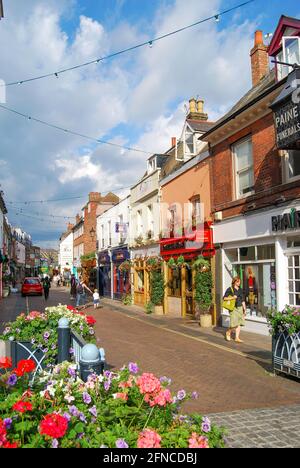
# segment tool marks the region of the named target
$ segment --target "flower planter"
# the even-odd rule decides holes
[[[10,288],[8,287],[4,287],[2,293],[3,298],[5,298],[9,296],[10,292]]]
[[[281,372],[295,377],[300,379],[300,332],[290,335],[286,330],[273,336],[272,345],[272,350],[273,366],[274,372]]]
[[[154,310],[155,315],[164,315],[164,310],[163,306],[156,306],[155,305]]]
[[[202,314],[204,315],[200,315],[200,326],[204,328],[211,328],[212,326],[212,318],[211,314]]]
[[[36,371],[40,371],[46,368],[44,363],[45,357],[46,359],[46,354],[39,348],[34,348],[31,342],[26,342],[10,341],[11,347],[11,356],[14,369],[20,360],[26,360],[31,359],[35,362],[36,366]]]

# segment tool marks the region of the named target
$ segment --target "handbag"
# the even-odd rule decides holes
[[[222,307],[230,312],[232,312],[235,308],[236,303],[236,299],[231,299],[223,298]],[[231,288],[233,295],[234,297],[234,292]]]

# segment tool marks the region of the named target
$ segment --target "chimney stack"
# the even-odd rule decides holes
[[[253,86],[256,86],[260,81],[263,78],[268,74],[269,70],[269,65],[268,46],[265,45],[263,39],[263,33],[260,29],[255,32],[255,39],[254,46],[250,53],[251,60],[252,82]]]
[[[204,100],[202,99],[197,99],[193,98],[189,100],[189,115],[188,113],[187,119],[203,121],[207,121],[208,119],[208,114],[204,113]]]
[[[72,223],[68,223],[67,229],[69,233],[70,232],[71,232],[74,226]]]
[[[79,214],[77,214],[76,217],[76,224],[78,224],[80,222],[81,218]]]
[[[101,200],[101,193],[97,192],[90,192],[89,195],[89,202],[100,202]]]

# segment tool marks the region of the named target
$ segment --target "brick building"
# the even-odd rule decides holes
[[[82,209],[82,214],[76,216],[76,223],[72,230],[73,232],[73,262],[75,275],[81,266],[81,257],[84,255],[90,254],[97,251],[97,237],[96,233],[97,223],[97,217],[110,208],[119,202],[119,198],[114,194],[110,192],[106,196],[102,196],[101,193],[95,192],[90,192],[87,204]]]
[[[286,304],[300,305],[300,231],[293,222],[279,229],[274,229],[273,219],[284,216],[293,216],[300,208],[300,151],[279,151],[277,147],[273,114],[270,106],[282,91],[286,84],[289,68],[278,63],[271,71],[269,66],[270,56],[280,61],[291,63],[300,63],[300,21],[282,16],[280,20],[272,41],[268,48],[263,42],[263,35],[261,31],[256,31],[254,46],[251,52],[252,87],[227,114],[223,117],[204,135],[203,139],[209,143],[210,149],[212,211],[215,223],[214,232],[214,241],[218,245],[216,286],[219,315],[224,325],[228,323],[228,314],[221,310],[221,300],[224,292],[231,283],[232,276],[240,275],[246,299],[247,311],[246,330],[268,334],[266,315],[271,308],[283,309]]]

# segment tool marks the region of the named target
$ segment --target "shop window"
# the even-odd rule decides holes
[[[252,142],[252,138],[247,138],[237,143],[232,146],[232,150],[234,157],[235,178],[236,186],[236,198],[242,198],[248,196],[254,193],[254,176],[253,165]]]
[[[192,220],[191,218],[192,224],[192,229],[196,229],[197,225],[200,223],[201,219],[201,210],[200,195],[196,195],[190,199],[190,202],[192,206],[192,214],[191,212]]]
[[[287,247],[290,248],[295,248],[300,247],[300,238],[298,237],[294,238],[289,238],[287,242]]]
[[[234,265],[232,274],[240,277],[242,282],[241,286],[244,294],[246,306],[246,313],[248,318],[265,318],[270,310],[276,309],[276,280],[275,263],[265,262],[267,263],[255,264]]]
[[[251,246],[249,247],[243,247],[239,249],[240,259],[241,262],[251,260],[255,260],[256,258],[255,246]]]
[[[290,256],[288,260],[288,273],[289,293],[289,304],[295,306],[300,306],[300,255],[296,255],[294,256]]]
[[[144,292],[144,270],[141,270],[137,272],[137,286],[138,292]]]
[[[287,157],[286,162],[287,160],[287,176],[288,180],[290,180],[295,179],[300,177],[300,150],[290,150],[292,151],[288,151]]]
[[[237,262],[238,260],[238,249],[236,248],[234,249],[227,249],[226,251],[226,255],[228,259],[229,262]]]
[[[169,292],[169,296],[177,297],[181,297],[181,273],[179,269],[175,269],[169,268],[169,279],[168,284]]]
[[[269,244],[265,245],[257,246],[257,260],[271,260],[275,259],[275,245],[273,244]]]

